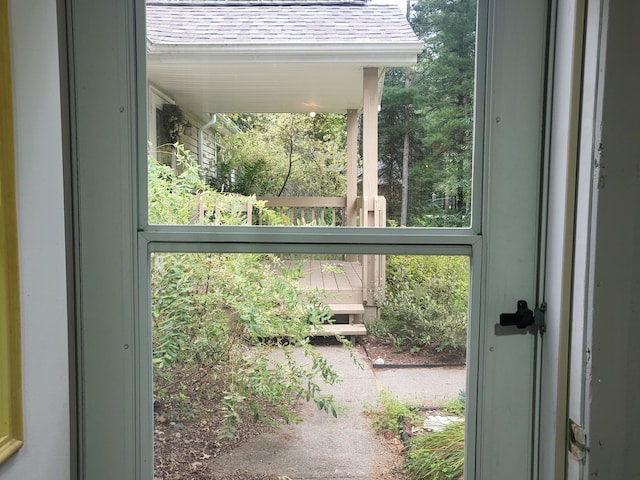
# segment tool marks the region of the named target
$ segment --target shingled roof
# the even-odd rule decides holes
[[[168,95],[177,103],[194,112],[341,112],[362,107],[363,101],[363,69],[378,69],[378,79],[381,86],[385,67],[413,65],[423,47],[398,6],[373,3],[361,0],[148,0],[146,9],[147,25],[147,69],[149,82]]]
[[[147,2],[147,38],[153,44],[208,44],[212,45],[235,44],[271,44],[358,43],[414,43],[419,41],[397,5],[369,4],[362,1],[341,2],[316,0],[312,2],[270,1],[261,2],[233,1],[213,1],[165,0]]]

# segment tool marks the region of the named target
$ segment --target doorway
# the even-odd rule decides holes
[[[389,229],[383,228],[291,231],[268,227],[192,228],[188,226],[161,227],[146,224],[146,189],[139,181],[146,176],[145,147],[146,78],[144,72],[144,4],[124,1],[87,5],[70,0],[70,21],[75,149],[74,153],[76,202],[78,309],[81,320],[79,357],[80,411],[81,476],[92,478],[151,478],[151,399],[150,336],[145,331],[147,293],[138,280],[147,274],[149,253],[155,249],[175,251],[297,251],[304,254],[336,249],[371,254],[447,254],[461,252],[472,257],[471,317],[476,328],[470,334],[469,399],[473,408],[467,418],[466,478],[529,478],[534,456],[533,421],[535,392],[533,387],[534,343],[532,335],[498,335],[495,326],[501,313],[514,311],[519,298],[536,304],[538,195],[540,190],[540,169],[547,12],[545,6],[531,1],[481,3],[478,7],[478,34],[474,154],[477,174],[473,177],[477,211],[468,229]]]

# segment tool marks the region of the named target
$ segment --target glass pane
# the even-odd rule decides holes
[[[149,120],[149,224],[281,225],[285,226],[470,227],[472,200],[472,162],[476,5],[474,1],[413,0],[408,22],[398,7],[358,1],[288,6],[214,2],[188,6],[180,2],[147,3],[147,61],[150,90],[155,106]],[[424,46],[412,66],[400,59],[374,63],[385,75],[381,91],[369,92],[363,86],[364,71],[372,68],[370,58],[346,60],[314,50],[303,50],[309,45],[320,45],[329,41],[357,51],[363,37],[377,43],[360,21],[341,32],[334,27],[348,21],[355,8],[361,16],[375,10],[374,30],[388,33],[386,38]],[[294,22],[280,27],[274,19],[272,30],[246,24],[259,21],[266,14],[275,19],[285,8],[303,24],[306,17],[327,25],[321,40]],[[362,113],[367,95],[379,98],[378,128],[372,140],[365,126]],[[292,49],[286,62],[265,47],[264,40],[249,34],[252,29],[276,37],[280,49]],[[285,42],[280,34],[283,27],[291,30]],[[235,48],[245,53],[236,57],[228,53]],[[371,153],[370,142],[377,144],[377,154]],[[353,29],[353,38],[343,35]]]
[[[461,256],[299,255],[243,254],[153,254],[151,259],[154,390],[155,478],[273,478],[277,476],[326,478],[327,471],[340,478],[389,478],[393,468],[404,461],[398,445],[406,441],[406,476],[429,464],[438,471],[461,473],[463,466],[467,339],[469,300],[469,258]],[[441,448],[445,439],[450,449],[444,459]],[[390,449],[380,448],[384,439],[396,446]]]

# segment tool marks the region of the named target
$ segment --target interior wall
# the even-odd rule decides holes
[[[19,244],[24,436],[24,446],[0,467],[0,476],[3,480],[70,479],[70,459],[67,303],[64,224],[60,94],[57,40],[56,0],[9,0],[10,37],[11,41],[17,194],[17,211]]]
[[[606,53],[601,106],[601,140],[594,154],[594,186],[593,199],[595,217],[592,223],[593,262],[589,319],[590,365],[586,398],[587,417],[586,424],[588,448],[586,478],[621,479],[640,478],[640,437],[636,431],[640,421],[640,349],[638,345],[640,338],[640,213],[640,156],[638,152],[638,137],[640,130],[640,57],[637,53],[640,42],[640,30],[636,27],[640,14],[640,3],[621,0],[609,0],[605,5],[605,23]]]

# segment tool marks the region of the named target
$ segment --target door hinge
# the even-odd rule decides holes
[[[519,300],[517,303],[517,311],[514,313],[504,313],[500,314],[500,326],[515,326],[520,329],[523,329],[532,326],[541,333],[545,331],[545,321],[546,303],[543,303],[533,311],[528,308],[528,303],[524,300]]]
[[[568,434],[569,440],[569,451],[576,461],[581,462],[585,459],[588,449],[586,437],[586,433],[583,427],[571,419],[569,419],[569,430]]]

